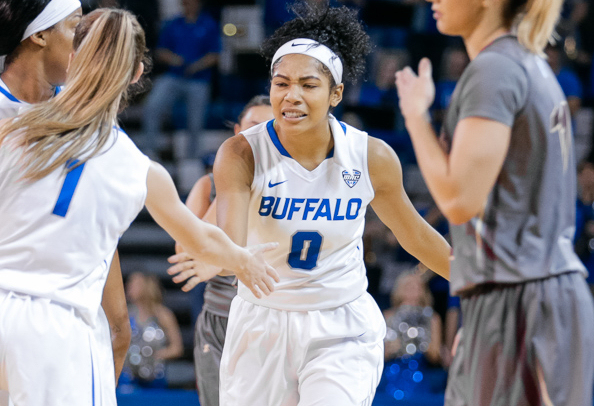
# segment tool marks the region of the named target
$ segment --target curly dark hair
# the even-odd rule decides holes
[[[373,49],[369,38],[357,16],[357,12],[345,6],[339,7],[329,7],[326,1],[318,5],[313,5],[301,0],[291,6],[291,11],[297,16],[276,30],[272,36],[265,40],[261,47],[261,53],[269,64],[276,51],[284,44],[296,38],[307,38],[312,39],[328,47],[339,56],[343,64],[343,77],[353,83],[365,70],[365,58]],[[332,86],[336,85],[327,67],[324,72],[329,76]]]

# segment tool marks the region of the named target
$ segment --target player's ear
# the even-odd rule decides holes
[[[241,130],[241,126],[237,123],[235,124],[234,125],[234,133],[235,135],[239,134],[239,133]]]
[[[342,100],[344,88],[344,84],[342,83],[333,88],[331,91],[330,100],[330,104],[332,107],[336,107]]]
[[[66,69],[66,73],[68,73],[73,59],[75,54],[74,51],[69,54],[68,65]]]
[[[46,47],[47,43],[48,30],[44,30],[33,34],[29,37],[27,38],[35,44],[41,47]]]
[[[144,64],[145,63],[141,62],[131,83],[132,84],[137,83],[144,72]]]

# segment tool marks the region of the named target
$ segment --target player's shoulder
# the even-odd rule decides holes
[[[331,114],[330,116],[330,122],[333,129],[340,134],[342,133],[347,136],[362,137],[368,137],[368,134],[364,131],[357,128],[349,124],[339,120]]]
[[[267,135],[270,128],[273,124],[275,120],[270,120],[255,125],[243,131],[239,134],[243,134],[246,138],[250,137],[254,137],[263,136]]]
[[[233,136],[224,141],[217,154],[217,161],[222,160],[234,160],[239,159],[253,161],[253,155],[252,148],[248,139],[249,138],[257,137],[259,133],[253,131],[254,127]]]
[[[399,162],[397,155],[393,148],[388,145],[385,141],[375,137],[368,136],[368,160],[370,165],[375,164],[380,167],[384,164],[388,162]]]
[[[508,76],[512,74],[519,75],[525,75],[527,62],[537,56],[530,52],[518,42],[517,38],[512,36],[507,36],[496,41],[478,54],[470,63],[467,70],[470,75],[481,75],[487,77],[491,77],[495,80],[502,76]]]

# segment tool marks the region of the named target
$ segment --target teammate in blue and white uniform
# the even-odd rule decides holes
[[[23,112],[33,104],[47,100],[59,93],[66,78],[66,70],[75,30],[82,16],[80,1],[44,0],[0,0],[0,24],[3,28],[0,38],[0,69],[0,119],[16,116],[19,112]],[[106,282],[95,329],[97,340],[103,344],[104,355],[99,358],[104,362],[102,369],[114,371],[114,380],[104,380],[105,390],[112,391],[120,374],[130,341],[130,324],[128,316],[119,260],[117,256],[105,259],[111,264],[109,275]],[[4,404],[0,395],[0,405]]]
[[[296,7],[298,17],[282,26],[263,44],[263,52],[271,61],[271,103],[275,120],[258,125],[226,141],[219,150],[214,169],[217,192],[217,223],[238,244],[278,241],[280,245],[276,251],[265,254],[266,260],[278,270],[280,279],[272,293],[264,296],[252,282],[254,274],[236,273],[239,280],[238,296],[232,302],[221,364],[220,401],[224,406],[250,405],[324,405],[328,406],[371,405],[383,366],[383,343],[386,327],[380,310],[366,290],[367,282],[363,258],[362,237],[366,210],[369,203],[406,249],[433,270],[448,277],[449,244],[424,221],[411,204],[403,188],[401,167],[395,152],[383,142],[335,119],[329,112],[341,102],[344,88],[343,75],[353,80],[363,69],[365,56],[370,50],[370,41],[353,11],[345,7],[309,6],[304,3]]]
[[[543,50],[553,32],[563,0],[515,0],[472,2],[453,0],[432,0],[432,7],[440,33],[462,36],[471,60],[457,84],[442,129],[442,151],[426,112],[433,102],[434,91],[429,60],[421,60],[418,77],[408,67],[396,74],[400,105],[424,177],[437,204],[450,222],[453,247],[451,290],[462,298],[463,332],[450,372],[445,405],[518,405],[592,406],[592,384],[594,380],[594,306],[585,279],[586,271],[574,251],[576,175],[570,113],[566,99],[553,72],[543,58]]]
[[[115,392],[106,392],[103,380],[113,380],[113,372],[103,368],[101,347],[97,341],[94,328],[109,266],[106,260],[115,250],[119,238],[144,205],[158,222],[193,254],[215,265],[264,273],[276,279],[275,271],[264,263],[259,252],[275,245],[256,247],[250,250],[236,246],[220,230],[197,219],[180,201],[170,177],[162,167],[149,161],[115,124],[121,101],[126,96],[129,85],[141,77],[146,49],[143,30],[131,14],[122,10],[100,9],[83,18],[80,25],[87,30],[79,42],[75,39],[64,91],[49,101],[32,106],[16,119],[4,120],[0,125],[0,294],[0,389],[7,390],[16,406],[99,405],[115,405]]]

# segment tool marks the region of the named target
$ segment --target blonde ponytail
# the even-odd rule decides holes
[[[558,21],[563,1],[564,0],[528,0],[525,6],[524,12],[519,15],[516,30],[519,42],[529,50],[534,53],[543,56],[544,54],[544,49],[549,42],[554,43],[554,29]]]
[[[34,106],[21,116],[11,121],[0,130],[0,145],[10,133],[11,142],[25,149],[23,180],[38,180],[75,159],[79,159],[78,166],[96,154],[105,146],[117,117],[120,105],[145,53],[144,32],[134,16],[125,10],[109,9],[98,9],[83,18],[80,24],[87,29],[82,31],[77,28],[75,39],[75,54],[69,67],[65,88],[57,97]]]

